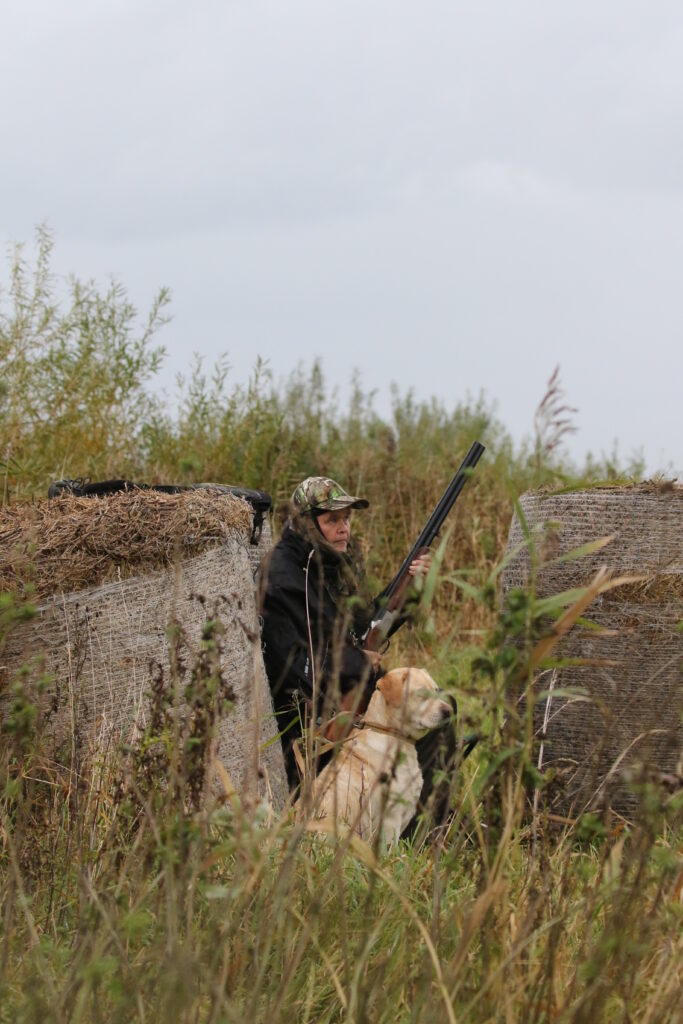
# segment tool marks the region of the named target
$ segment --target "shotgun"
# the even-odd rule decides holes
[[[380,595],[377,601],[378,611],[363,639],[362,645],[366,650],[378,651],[394,632],[406,621],[407,617],[402,612],[411,582],[410,567],[414,560],[427,552],[438,535],[449,513],[486,448],[480,442],[475,441],[437,504],[394,578]]]

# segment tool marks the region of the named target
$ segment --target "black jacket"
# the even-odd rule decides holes
[[[369,623],[371,610],[360,597],[349,559],[338,553],[317,536],[314,524],[303,521],[295,528],[289,524],[278,543],[261,566],[260,579],[263,655],[282,738],[290,784],[297,782],[291,745],[301,735],[302,703],[312,702],[314,673],[317,691],[316,702],[317,717],[333,714],[335,697],[361,684],[371,693],[376,679],[368,658],[361,652],[359,639]]]

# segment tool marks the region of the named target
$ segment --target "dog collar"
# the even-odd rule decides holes
[[[393,736],[398,739],[409,742],[414,742],[411,738],[400,732],[399,730],[363,720],[355,727],[362,729],[366,729],[383,733]]]

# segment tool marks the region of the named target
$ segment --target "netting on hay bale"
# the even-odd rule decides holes
[[[200,656],[207,620],[221,622],[220,658],[222,676],[234,696],[231,709],[221,715],[216,726],[215,751],[238,792],[246,798],[268,797],[279,809],[288,795],[283,759],[261,654],[253,574],[260,558],[270,546],[270,530],[266,522],[258,544],[250,544],[253,514],[247,502],[229,495],[200,490],[175,494],[135,491],[98,498],[70,496],[0,509],[0,588],[19,591],[30,581],[38,614],[12,631],[0,656],[0,717],[8,710],[7,682],[22,665],[34,666],[33,672],[46,672],[53,679],[43,697],[55,752],[70,744],[88,752],[107,750],[122,742],[135,745],[148,722],[150,690],[161,681],[182,675]],[[174,671],[170,666],[169,623],[180,641],[173,653]]]
[[[542,769],[553,768],[558,772],[549,797],[562,811],[575,813],[608,804],[628,817],[638,805],[634,782],[642,778],[678,777],[683,744],[681,670],[683,654],[683,635],[679,629],[683,614],[683,487],[643,485],[635,487],[607,488],[560,494],[529,492],[519,502],[532,534],[539,563],[535,582],[537,594],[543,598],[588,583],[603,564],[617,576],[642,576],[643,580],[618,587],[597,597],[584,616],[602,628],[602,632],[576,626],[563,641],[557,655],[562,659],[583,659],[588,663],[562,665],[537,679],[538,692],[580,687],[586,695],[541,698],[534,708],[534,732],[539,739],[544,735]],[[518,516],[513,517],[506,552],[520,548],[503,571],[503,592],[527,585],[531,570],[530,556]],[[614,534],[614,539],[599,552],[568,561],[556,561],[559,557],[587,543]]]

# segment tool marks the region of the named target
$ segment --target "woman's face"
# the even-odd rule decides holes
[[[350,525],[351,509],[341,509],[336,511],[323,512],[318,517],[318,523],[325,540],[340,553],[346,553],[351,534]]]

